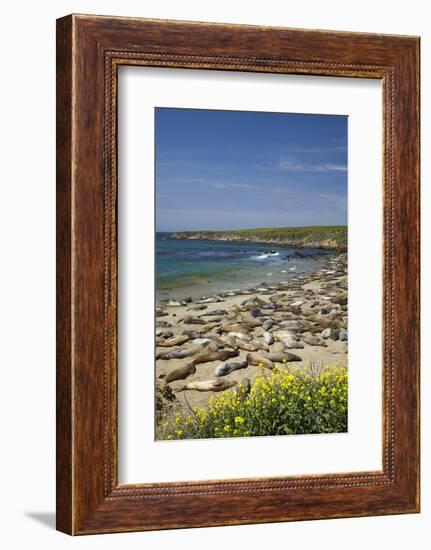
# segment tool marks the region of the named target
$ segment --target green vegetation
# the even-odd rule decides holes
[[[278,238],[301,239],[317,237],[322,238],[331,238],[335,236],[345,236],[347,232],[347,226],[309,226],[307,227],[277,228],[266,228],[241,230],[231,233],[237,233],[241,235],[255,236],[258,237]]]
[[[179,232],[174,234],[171,238],[178,239],[198,239],[219,240],[248,241],[279,244],[294,247],[309,247],[335,248],[343,250],[347,248],[347,226],[309,226],[306,227],[266,228],[235,230],[237,231],[207,231]]]
[[[239,385],[235,391],[228,391],[210,400],[208,409],[195,409],[187,418],[180,414],[163,420],[158,428],[158,439],[185,439],[303,434],[347,432],[347,404],[348,382],[346,368],[325,367],[311,374],[297,368],[275,366],[269,374],[262,368],[262,375],[256,379],[249,392]]]

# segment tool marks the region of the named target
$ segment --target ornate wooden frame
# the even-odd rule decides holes
[[[57,529],[70,534],[79,534],[343,517],[419,512],[419,38],[414,37],[123,18],[73,15],[57,20]],[[116,113],[117,67],[123,64],[201,69],[377,78],[383,81],[384,123],[384,276],[383,331],[384,351],[382,471],[288,477],[132,485],[117,484],[117,343],[116,158]]]

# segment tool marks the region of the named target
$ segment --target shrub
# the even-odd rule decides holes
[[[185,439],[303,434],[330,433],[347,431],[347,394],[348,386],[346,368],[328,367],[320,369],[318,373],[312,374],[296,368],[274,366],[272,371],[264,371],[255,381],[248,394],[239,384],[236,390],[210,398],[208,409],[196,409],[187,417],[178,413],[174,418],[163,422],[159,428],[159,439]]]

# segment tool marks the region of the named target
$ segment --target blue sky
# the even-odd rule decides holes
[[[343,116],[157,108],[155,112],[156,136],[156,231],[212,230],[313,225],[343,225],[347,223],[347,117]]]

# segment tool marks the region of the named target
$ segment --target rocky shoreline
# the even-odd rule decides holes
[[[347,253],[340,253],[329,258],[322,269],[277,283],[264,283],[252,288],[232,290],[194,300],[164,300],[156,306],[156,415],[158,420],[166,414],[190,414],[190,409],[207,406],[210,397],[217,392],[228,391],[240,382],[245,387],[249,386],[261,372],[262,366],[271,370],[276,363],[295,363],[303,370],[312,371],[322,365],[347,366],[348,333],[347,328]]]

